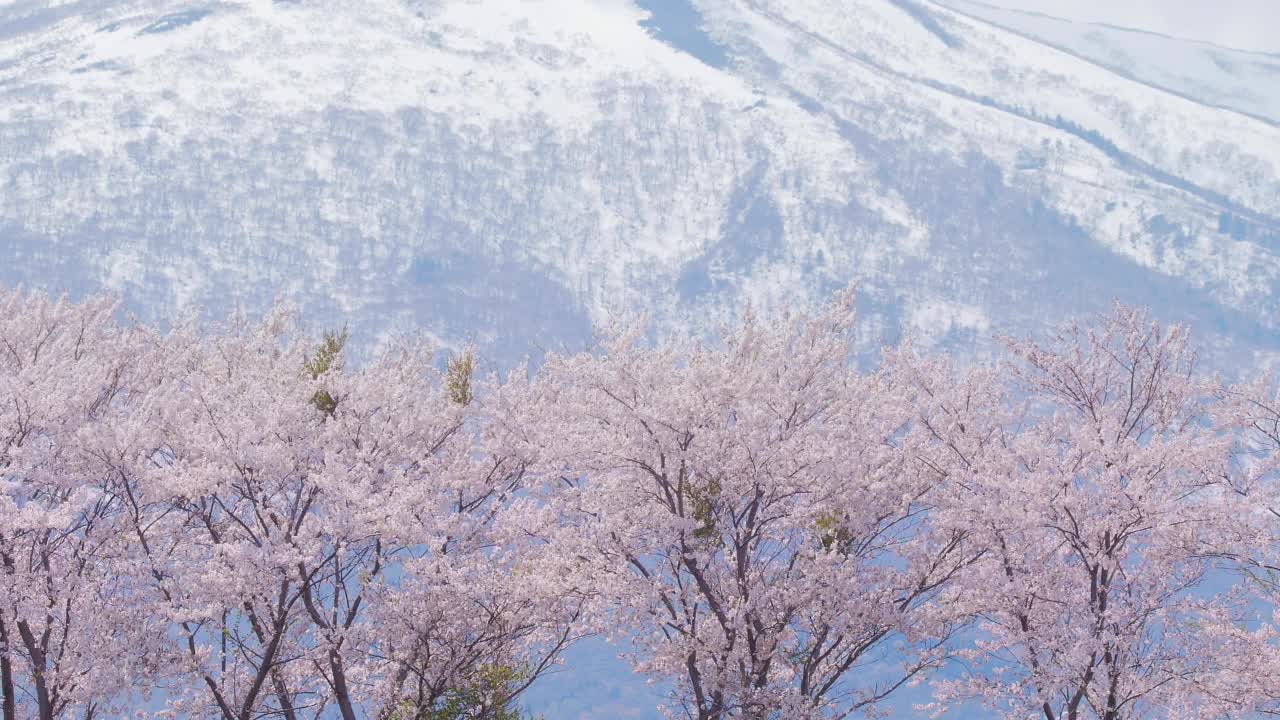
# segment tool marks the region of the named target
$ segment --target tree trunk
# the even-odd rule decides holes
[[[2,711],[0,717],[4,720],[16,720],[16,701],[11,659],[9,652],[9,641],[7,631],[2,619],[0,619],[0,707]]]
[[[341,658],[336,650],[330,649],[328,654],[333,678],[333,685],[336,697],[343,720],[358,720],[353,707],[342,664]]]
[[[46,655],[43,642],[38,641],[26,621],[19,620],[17,624],[20,635],[26,648],[31,664],[31,673],[37,701],[39,720],[54,720],[53,706],[47,684],[44,676],[46,669]],[[47,638],[48,629],[44,636]]]

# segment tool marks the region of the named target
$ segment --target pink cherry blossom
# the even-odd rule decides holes
[[[1269,376],[1230,386],[1198,369],[1188,328],[1162,325],[1126,306],[1039,339],[1008,340],[994,362],[885,347],[874,364],[854,356],[851,291],[820,312],[764,319],[750,312],[713,340],[676,335],[651,341],[644,322],[612,326],[595,352],[547,356],[536,371],[520,366],[503,379],[477,375],[470,354],[442,369],[433,345],[393,338],[361,364],[345,362],[342,341],[310,337],[290,308],[214,325],[181,318],[165,331],[121,316],[111,299],[74,301],[0,290],[0,720],[111,717],[434,719],[443,708],[477,719],[498,717],[579,638],[595,633],[626,642],[635,671],[672,687],[668,715],[699,720],[794,720],[880,716],[911,685],[921,718],[975,702],[993,717],[1056,720],[1221,719],[1280,713],[1280,396]]]

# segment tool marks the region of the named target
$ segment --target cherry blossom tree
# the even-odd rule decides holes
[[[525,471],[521,459],[487,453],[480,439],[484,426],[467,393],[435,372],[429,346],[395,345],[358,372],[343,372],[340,342],[332,336],[317,348],[306,343],[287,314],[279,313],[258,326],[237,320],[225,331],[184,338],[178,361],[186,368],[166,407],[161,446],[136,470],[161,506],[136,518],[134,529],[151,565],[157,603],[179,645],[173,653],[193,681],[170,697],[174,712],[247,720],[268,713],[287,718],[320,716],[328,710],[341,717],[428,718],[464,690],[504,672],[508,682],[490,689],[477,718],[492,715],[536,679],[573,638],[574,609],[544,587],[512,582],[509,571],[519,546],[503,526],[519,518],[513,501]]]
[[[404,720],[515,720],[517,699],[581,636],[600,632],[628,643],[636,670],[674,686],[669,716],[703,720],[810,720],[879,716],[899,689],[933,677],[937,712],[977,700],[996,717],[1056,720],[1220,719],[1280,714],[1280,400],[1272,379],[1228,387],[1197,370],[1186,327],[1162,327],[1141,311],[1119,306],[1090,325],[1069,324],[1044,340],[1006,340],[1007,359],[989,364],[889,348],[866,370],[854,359],[851,292],[819,313],[766,322],[749,313],[712,343],[681,336],[650,342],[643,323],[613,327],[597,353],[549,356],[536,372],[520,367],[503,382],[478,375],[472,353],[457,354],[442,367],[431,344],[394,338],[360,364],[346,362],[347,332],[312,338],[283,306],[256,323],[238,315],[218,326],[183,319],[165,331],[129,320],[105,297],[75,303],[21,291],[0,291],[0,720],[116,717],[144,707],[157,718]]]
[[[1008,341],[1014,361],[1002,367],[1006,394],[986,392],[987,401],[969,407],[968,418],[941,434],[949,443],[965,450],[974,469],[948,513],[968,526],[985,551],[984,561],[965,574],[965,605],[982,622],[966,655],[972,664],[962,679],[941,683],[943,701],[978,698],[1003,717],[1059,719],[1233,716],[1201,689],[1215,668],[1215,647],[1204,627],[1209,618],[1228,609],[1206,592],[1204,581],[1233,521],[1218,478],[1229,453],[1230,436],[1214,425],[1209,408],[1218,389],[1216,382],[1197,373],[1185,327],[1164,328],[1136,309],[1118,307],[1093,326],[1068,325],[1044,342]]]
[[[481,393],[469,359],[436,372],[432,347],[398,342],[358,371],[343,368],[341,335],[311,342],[288,311],[278,310],[257,324],[238,317],[219,329],[184,321],[167,335],[137,324],[117,325],[115,304],[102,298],[78,304],[11,292],[0,298],[0,439],[0,517],[0,681],[5,719],[109,716],[162,701],[170,717],[479,718],[511,718],[513,702],[577,636],[579,605],[539,572],[539,553],[521,527],[528,517],[543,523],[542,510],[519,498],[527,463],[486,439],[485,398],[500,398],[501,388]]]
[[[1236,444],[1232,463],[1222,473],[1223,482],[1231,491],[1225,496],[1234,503],[1232,538],[1222,546],[1222,553],[1246,579],[1248,611],[1234,614],[1219,613],[1206,625],[1218,642],[1217,673],[1204,683],[1205,691],[1243,716],[1251,712],[1269,716],[1280,715],[1280,391],[1269,374],[1252,381],[1225,389],[1219,415],[1222,422],[1233,428]]]
[[[715,346],[677,337],[648,348],[639,325],[618,331],[605,340],[602,353],[549,357],[524,404],[525,424],[515,431],[535,448],[558,511],[572,527],[562,535],[565,555],[576,558],[580,589],[601,601],[605,625],[637,646],[637,670],[675,683],[676,715],[701,719],[838,717],[871,712],[894,690],[917,679],[940,661],[955,628],[948,608],[950,581],[974,559],[963,532],[931,527],[928,511],[946,475],[918,458],[919,445],[933,441],[913,424],[914,405],[892,366],[866,375],[852,368],[850,295],[846,295],[819,316],[790,318],[772,327],[750,315]]]
[[[129,487],[110,467],[109,457],[128,450],[136,438],[132,417],[149,405],[154,387],[151,340],[145,332],[122,328],[115,322],[116,305],[100,298],[78,304],[20,291],[0,292],[0,684],[0,702],[4,720],[29,717],[51,720],[76,707],[85,719],[122,710],[113,700],[152,676],[154,657],[143,651],[157,627],[153,617],[137,602],[130,564],[131,548],[120,521]]]

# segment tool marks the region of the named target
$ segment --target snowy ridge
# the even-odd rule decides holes
[[[298,299],[318,323],[348,319],[368,335],[420,325],[448,340],[479,339],[505,358],[587,340],[590,322],[645,305],[662,325],[690,319],[707,327],[746,299],[765,306],[785,300],[813,301],[856,278],[861,283],[867,346],[909,330],[927,342],[961,344],[1103,306],[1116,296],[1196,321],[1223,354],[1276,351],[1280,317],[1280,127],[1168,92],[975,17],[925,0],[648,0],[574,0],[347,3],[317,1],[52,3],[16,0],[0,7],[0,280],[74,290],[113,288],[149,314],[198,303],[219,314],[231,302],[259,308],[280,293]],[[701,32],[662,32],[689,16],[702,19]]]
[[[975,18],[981,19],[1094,62],[1120,74],[1216,107],[1233,109],[1274,123],[1280,122],[1280,58],[1273,54],[1236,50],[1209,43],[1170,37],[1162,34],[1102,24],[1075,23],[1038,13],[1009,10],[974,0],[941,0],[941,4]]]

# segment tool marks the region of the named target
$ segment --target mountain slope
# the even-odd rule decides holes
[[[321,323],[350,319],[367,336],[421,324],[450,342],[477,339],[503,358],[586,341],[592,321],[645,305],[663,326],[691,321],[706,327],[743,302],[813,301],[853,279],[861,283],[866,344],[910,330],[926,341],[965,346],[996,331],[1018,331],[1122,297],[1197,323],[1226,361],[1236,353],[1276,352],[1280,260],[1280,128],[1263,120],[1167,92],[986,21],[922,0],[656,0],[411,2],[76,2],[64,4],[18,0],[0,7],[0,280],[74,290],[113,288],[149,315],[196,303],[220,314],[230,302],[258,308],[280,294],[297,300]]]
[[[1274,122],[1280,122],[1280,55],[1237,50],[1208,43],[1174,38],[1159,34],[1108,25],[1072,22],[1037,13],[1005,9],[974,0],[941,0],[945,6],[1029,37],[1096,63],[1125,76],[1214,106],[1232,109]]]

